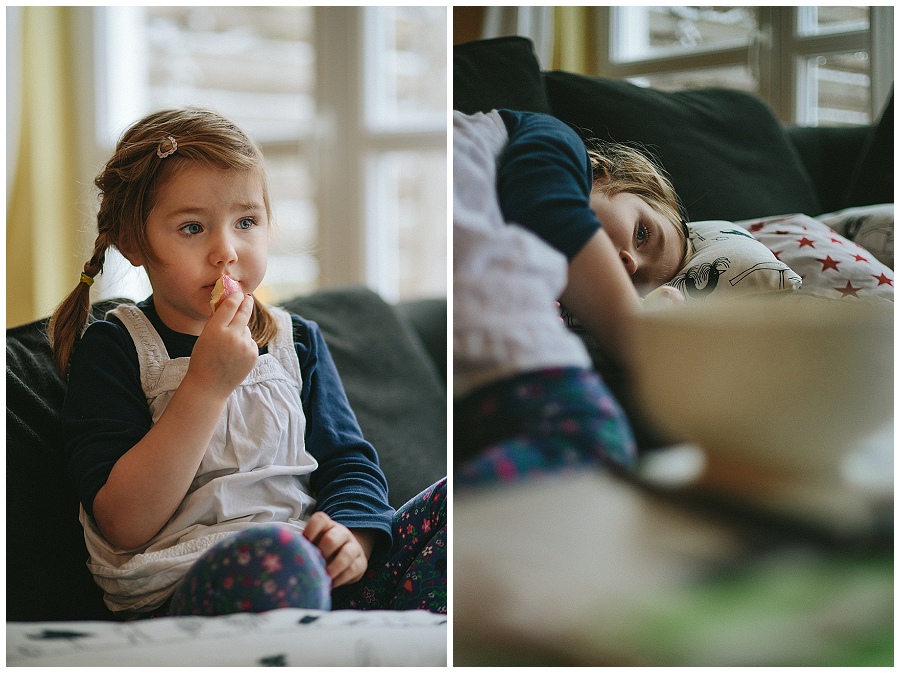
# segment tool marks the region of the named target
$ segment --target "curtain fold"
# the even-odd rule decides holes
[[[552,69],[594,76],[597,72],[595,8],[584,6],[554,7],[554,35]]]
[[[597,73],[596,8],[587,6],[529,6],[525,7],[494,6],[485,8],[482,38],[491,38],[510,35],[518,35],[532,39],[540,67],[545,70],[564,70],[582,74],[593,75]]]
[[[77,255],[79,218],[77,210],[76,127],[73,112],[75,106],[72,45],[70,37],[71,7],[29,7],[20,9],[20,50],[16,56],[19,63],[18,92],[7,92],[8,105],[17,105],[19,122],[16,161],[7,203],[7,295],[7,327],[25,323],[47,315],[76,284],[83,262]]]

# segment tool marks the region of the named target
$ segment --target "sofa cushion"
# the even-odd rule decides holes
[[[841,209],[844,205],[847,196],[848,182],[853,166],[858,163],[868,145],[874,126],[851,127],[797,126],[784,126],[785,132],[800,157],[805,169],[816,189],[823,211],[829,212]]]
[[[446,388],[437,369],[410,323],[376,293],[363,288],[343,288],[320,292],[286,302],[283,308],[318,323],[335,362],[347,395],[364,435],[375,447],[388,482],[390,504],[397,509],[421,491],[447,474],[447,405]]]
[[[468,114],[499,108],[538,112],[550,112],[541,77],[541,72],[531,41],[522,37],[512,36],[465,43],[454,46],[453,69],[453,109]]]
[[[638,143],[657,156],[669,174],[691,220],[737,220],[795,212],[817,215],[822,211],[816,192],[796,152],[770,108],[756,96],[736,90],[714,89],[668,92],[639,87],[628,82],[559,72],[548,72],[544,79],[553,114],[572,125],[585,136],[609,141]]]
[[[446,384],[447,380],[447,359],[448,351],[447,344],[448,306],[446,298],[424,298],[403,301],[396,305],[397,312],[411,325],[436,368],[442,382]]]

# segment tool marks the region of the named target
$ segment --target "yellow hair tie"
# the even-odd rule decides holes
[[[90,286],[94,283],[94,278],[83,272],[81,272],[80,282]]]

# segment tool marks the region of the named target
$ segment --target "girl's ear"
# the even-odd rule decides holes
[[[138,267],[143,266],[144,260],[143,256],[135,245],[122,241],[120,245],[116,246],[119,251],[133,266]]]

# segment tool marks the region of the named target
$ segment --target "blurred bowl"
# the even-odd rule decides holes
[[[738,473],[824,481],[836,477],[847,454],[867,436],[890,422],[893,416],[893,304],[855,303],[806,297],[779,298],[689,303],[644,311],[638,319],[636,333],[636,389],[646,414],[672,437],[701,445],[710,461],[720,467],[740,466]]]

